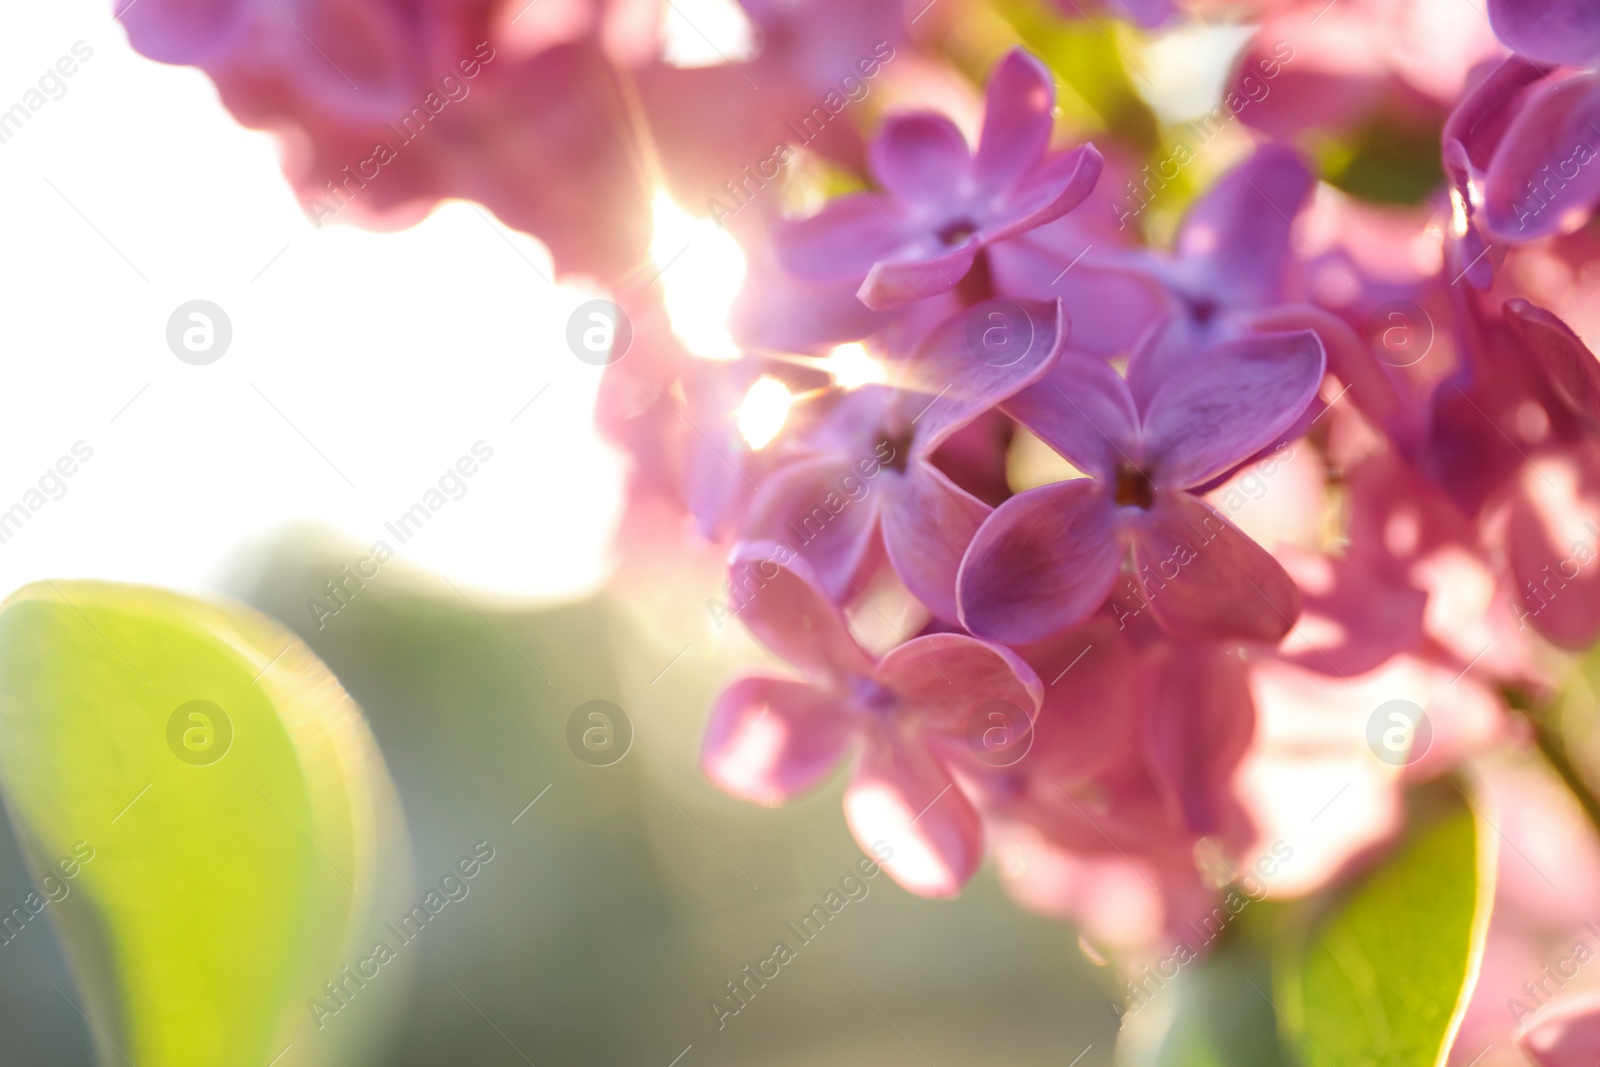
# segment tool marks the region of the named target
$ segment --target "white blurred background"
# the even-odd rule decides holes
[[[94,452],[60,488],[47,479],[44,504],[0,545],[0,592],[41,577],[99,577],[200,591],[215,586],[240,549],[291,522],[321,523],[363,547],[382,537],[402,560],[469,586],[533,600],[564,599],[589,591],[604,578],[620,500],[621,461],[591,428],[599,370],[577,361],[563,343],[567,315],[591,294],[555,287],[544,247],[469,203],[447,203],[414,230],[376,235],[333,222],[319,229],[303,214],[281,172],[273,138],[237,126],[199,70],[161,66],[133,53],[106,0],[12,6],[0,44],[0,113],[17,103],[81,40],[94,54],[0,149],[0,194],[8,205],[0,279],[0,510],[39,503],[38,480],[80,441]],[[216,363],[194,367],[175,358],[166,341],[167,321],[177,306],[198,298],[218,304],[232,321],[232,345]],[[386,529],[481,439],[494,455],[419,535],[402,546]]]

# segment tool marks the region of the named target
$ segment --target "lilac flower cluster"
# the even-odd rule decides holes
[[[732,561],[713,619],[733,615],[793,672],[737,679],[714,701],[702,748],[704,772],[727,792],[765,806],[789,801],[849,765],[844,813],[858,841],[892,846],[882,868],[914,893],[953,896],[991,856],[1008,890],[1027,906],[1073,921],[1100,950],[1154,957],[1275,841],[1294,848],[1272,891],[1292,895],[1334,884],[1403,827],[1403,786],[1451,771],[1493,749],[1531,747],[1518,705],[1551,693],[1600,634],[1600,371],[1584,336],[1600,336],[1594,291],[1600,175],[1600,12],[1590,0],[1489,0],[1490,28],[1459,0],[1268,0],[1240,5],[1259,20],[1223,91],[1248,100],[1199,154],[1235,154],[1164,237],[1161,213],[1200,162],[1172,151],[1132,210],[1123,191],[1162,147],[1108,120],[1093,135],[1060,113],[1053,69],[1019,46],[988,65],[980,132],[950,84],[975,51],[957,32],[976,0],[949,0],[914,13],[886,0],[742,0],[759,46],[753,57],[690,70],[663,61],[659,5],[635,0],[414,0],[118,0],[132,39],[147,55],[204,66],[242,121],[287,132],[289,176],[311,197],[479,41],[495,49],[469,100],[445,111],[352,207],[367,222],[406,222],[448,195],[471,197],[547,243],[561,271],[599,277],[633,318],[628,357],[606,368],[598,419],[635,463],[625,554],[677,564],[709,546]],[[749,264],[729,328],[739,360],[704,360],[676,335],[649,248],[651,198],[706,204],[754,159],[775,188],[717,212]],[[1398,207],[1333,188],[1328,142],[1388,125],[1443,132],[1419,154],[1438,188]],[[1552,934],[1571,902],[1523,885],[1498,899],[1486,966],[1462,1032],[1505,1038],[1497,950]],[[1522,1043],[1541,1065],[1593,1063],[1600,1006],[1552,1013]],[[867,55],[896,56],[849,114],[795,143],[785,124],[814,110]],[[1156,27],[1208,1],[1120,0],[1113,12]],[[1557,826],[1551,801],[1496,781],[1523,826]],[[1374,718],[1399,702],[1413,733]]]

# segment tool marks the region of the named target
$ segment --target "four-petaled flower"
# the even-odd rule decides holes
[[[1054,483],[1016,495],[997,509],[970,545],[959,575],[960,614],[968,630],[981,637],[1016,644],[1038,640],[1087,619],[1106,600],[1131,554],[1139,601],[1170,634],[1183,639],[1238,639],[1275,643],[1288,633],[1299,610],[1299,594],[1291,579],[1270,555],[1190,491],[1231,470],[1290,431],[1317,393],[1324,372],[1324,349],[1314,332],[1265,334],[1226,343],[1186,361],[1139,406],[1124,379],[1103,362],[1075,357],[1061,360],[1046,379],[1004,405],[1006,410],[1089,477]]]
[[[1054,109],[1054,83],[1044,65],[1018,48],[1005,56],[990,79],[984,128],[975,154],[949,117],[924,110],[890,116],[870,148],[869,169],[885,192],[861,193],[835,199],[814,217],[785,223],[776,234],[780,260],[794,275],[818,282],[861,282],[858,296],[867,306],[880,310],[947,292],[967,275],[986,246],[1057,219],[1079,205],[1094,189],[1104,160],[1092,145],[1047,157]]]
[[[912,359],[891,365],[895,386],[869,386],[844,400],[807,449],[808,454],[774,473],[753,500],[745,525],[745,539],[795,543],[830,596],[843,599],[881,536],[889,561],[911,592],[942,620],[956,621],[956,576],[965,549],[992,509],[932,464],[932,457],[943,443],[1001,402],[1039,380],[1060,356],[1069,327],[1058,303],[989,301],[948,319],[927,338]],[[994,362],[976,357],[971,334],[985,330],[1004,334],[1007,342]]]
[[[739,618],[759,641],[806,674],[806,681],[767,676],[745,677],[725,690],[713,709],[700,760],[707,775],[728,793],[761,804],[780,804],[816,785],[855,748],[860,751],[844,801],[848,824],[864,850],[881,841],[893,852],[881,862],[895,880],[913,892],[930,897],[955,896],[976,870],[984,851],[979,813],[957,779],[987,772],[965,740],[970,723],[991,707],[1003,707],[1012,718],[1037,716],[1044,690],[1033,670],[1014,652],[961,634],[940,633],[916,637],[875,659],[854,640],[839,609],[820,587],[810,567],[779,544],[750,542],[736,547],[731,564],[734,588],[748,595]]]

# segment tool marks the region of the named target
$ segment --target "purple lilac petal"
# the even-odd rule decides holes
[[[1198,354],[1239,333],[1232,315],[1218,317],[1203,323],[1197,320],[1182,301],[1176,301],[1176,306],[1169,309],[1164,320],[1159,321],[1138,338],[1130,355],[1127,372],[1127,385],[1137,406],[1142,409],[1148,408],[1152,396],[1166,382],[1184,373],[1186,367]]]
[[[1512,55],[1500,61],[1466,93],[1447,119],[1442,135],[1443,144],[1459,143],[1465,151],[1467,160],[1476,171],[1486,170],[1500,141],[1516,115],[1520,91],[1544,77],[1546,69],[1522,56]],[[1460,192],[1466,197],[1466,188]]]
[[[1103,155],[1091,144],[1086,144],[1052,158],[1017,186],[992,208],[981,232],[987,241],[997,241],[1029,231],[1060,218],[1079,206],[1094,190],[1104,167]]]
[[[846,820],[859,845],[867,852],[880,842],[892,842],[894,852],[880,863],[896,882],[922,896],[938,898],[955,897],[977,869],[982,858],[983,830],[977,811],[947,770],[923,744],[892,735],[870,740],[844,798]]]
[[[985,119],[975,160],[974,173],[979,189],[989,195],[1000,194],[1015,185],[1040,163],[1048,148],[1052,128],[1055,93],[1053,77],[1041,61],[1019,48],[1007,53],[997,65],[988,82]]]
[[[903,230],[904,220],[899,202],[890,196],[869,193],[843,197],[830,201],[819,213],[809,218],[779,221],[774,233],[775,248],[780,264],[798,277],[815,282],[854,282],[865,276],[878,261],[905,254],[910,246]]]
[[[1144,751],[1170,813],[1176,823],[1195,836],[1215,835],[1224,830],[1225,813],[1235,802],[1231,796],[1234,772],[1253,739],[1256,717],[1244,663],[1213,646],[1175,644],[1159,669],[1142,722]]]
[[[1297,151],[1283,144],[1268,143],[1220,179],[1191,209],[1183,221],[1176,244],[1179,274],[1193,294],[1236,308],[1260,307],[1280,298],[1286,272],[1292,261],[1293,220],[1305,206],[1317,182]]]
[[[223,49],[247,22],[253,6],[243,0],[117,0],[115,17],[126,26],[131,45],[143,55],[163,63],[199,65]]]
[[[1201,500],[1184,492],[1158,491],[1153,509],[1128,520],[1134,530],[1133,557],[1139,587],[1148,608],[1166,632],[1184,641],[1243,640],[1275,644],[1289,632],[1300,611],[1299,591],[1292,580],[1272,556]]]
[[[1014,297],[1060,298],[1073,327],[1069,345],[1074,352],[1108,358],[1131,349],[1150,323],[1167,312],[1171,297],[1141,261],[1142,254],[1119,255],[1115,250],[1103,252],[1096,247],[1099,238],[1078,226],[1078,216],[1070,215],[1047,226],[996,244],[989,248],[990,269],[998,290]]]
[[[872,310],[884,311],[909,302],[938,295],[954,287],[970,270],[981,245],[977,237],[969,237],[961,244],[939,255],[928,255],[914,250],[910,258],[880,259],[873,264],[857,293],[858,298]]]
[[[965,551],[991,511],[990,507],[955,485],[948,477],[924,460],[914,460],[904,477],[890,479],[882,490],[887,496],[881,509],[881,529],[890,564],[909,590],[938,618],[951,622],[957,621],[956,580]]]
[[[1528,241],[1575,229],[1590,216],[1600,195],[1600,74],[1586,74],[1531,89],[1490,163],[1485,181],[1483,216],[1485,228],[1495,238],[1509,242]]]
[[[960,616],[968,630],[979,637],[1015,645],[1041,640],[1084,620],[1102,604],[1118,575],[1125,552],[1118,535],[1117,510],[1104,487],[1092,479],[1081,479],[1048,485],[1024,492],[1002,504],[981,528],[969,548],[958,576]]]
[[[732,551],[729,568],[735,602],[733,606],[741,622],[759,642],[775,654],[810,675],[835,681],[870,675],[872,662],[850,634],[844,617],[804,559],[792,557],[782,544],[771,542],[742,542]]]
[[[1326,354],[1326,369],[1348,387],[1348,400],[1359,409],[1373,425],[1382,429],[1394,442],[1408,447],[1419,442],[1421,432],[1409,394],[1398,385],[1396,372],[1379,362],[1372,350],[1345,321],[1328,311],[1308,304],[1291,304],[1245,316],[1244,325],[1255,333],[1277,333],[1313,330],[1322,343]]]
[[[747,539],[783,542],[802,554],[822,588],[834,599],[843,599],[872,546],[882,501],[881,493],[859,500],[850,499],[849,486],[861,484],[856,458],[848,454],[831,453],[793,461],[765,478],[751,503],[742,528]]]
[[[913,112],[889,116],[869,148],[869,167],[878,182],[889,192],[908,203],[937,203],[948,200],[956,193],[972,165],[971,153],[960,131],[946,116],[933,112]]]
[[[1589,0],[1489,0],[1488,7],[1490,20],[1498,37],[1512,50],[1545,62],[1583,68],[1600,65],[1600,9]]]
[[[1043,702],[1043,686],[1032,668],[1010,649],[983,642],[962,634],[934,634],[915,638],[885,654],[876,678],[915,710],[919,721],[930,728],[957,735],[964,734],[971,712],[990,701],[1004,699],[1032,716]]]
[[[1200,485],[1253,455],[1289,430],[1316,395],[1324,374],[1325,358],[1322,342],[1313,331],[1256,335],[1221,344],[1188,362],[1182,371],[1158,387],[1144,416],[1145,471],[1157,486],[1176,489]]]
[[[1446,244],[1450,272],[1479,291],[1487,291],[1493,284],[1495,263],[1481,229],[1474,220],[1476,209],[1469,207],[1469,192],[1475,184],[1482,185],[1472,177],[1471,167],[1465,162],[1465,151],[1460,142],[1446,142],[1443,153],[1443,162],[1447,179],[1460,197],[1466,217],[1463,224],[1454,224],[1459,233],[1452,233]]]
[[[926,458],[953,434],[987,411],[1042,379],[1060,357],[1068,338],[1069,324],[1059,301],[1013,301],[989,300],[950,316],[927,337],[901,371],[900,391],[894,399],[902,418],[915,429],[915,454]],[[1005,331],[1005,338],[1021,345],[1023,337],[1030,340],[1015,356],[1006,351],[1004,365],[980,357],[984,329]],[[972,337],[975,332],[980,336],[976,346]]]
[[[1572,411],[1593,423],[1600,422],[1600,363],[1579,336],[1558,317],[1524,299],[1517,298],[1507,301],[1505,308],[1506,322],[1534,355],[1550,383],[1562,400]]]
[[[1475,288],[1486,291],[1493,283],[1495,265],[1475,217],[1480,210],[1484,176],[1509,125],[1516,116],[1526,88],[1547,74],[1544,68],[1520,56],[1508,56],[1493,67],[1464,96],[1447,120],[1442,135],[1444,169],[1460,216],[1454,223],[1449,244],[1452,275],[1464,277]]]
[[[1054,369],[1037,384],[1004,403],[1003,410],[1081,470],[1097,478],[1109,478],[1139,451],[1138,415],[1125,382],[1104,361],[1070,355],[1058,361]]]
[[[742,678],[725,689],[713,707],[702,744],[700,764],[707,777],[729,794],[760,805],[782,804],[818,785],[845,757],[854,734],[853,723],[843,711],[837,695],[804,682],[760,676]]]

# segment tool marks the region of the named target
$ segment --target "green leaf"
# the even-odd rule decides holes
[[[1158,147],[1157,124],[1154,115],[1135,90],[1124,59],[1113,38],[1116,27],[1107,20],[1066,19],[1051,0],[996,0],[995,10],[1011,24],[1024,46],[1045,61],[1060,80],[1057,105],[1074,129],[1115,129],[1119,142],[1152,152]],[[987,71],[974,71],[977,76],[987,75]]]
[[[94,582],[47,582],[25,587],[0,606],[0,788],[49,914],[61,932],[80,993],[74,1002],[93,1024],[102,1062],[147,1067],[257,1067],[355,1063],[407,989],[404,954],[364,985],[347,984],[346,1007],[319,1019],[309,1003],[343,968],[369,956],[382,919],[397,917],[409,903],[409,853],[395,792],[360,711],[314,654],[282,627],[245,608],[213,605],[153,589]]]
[[[1251,901],[1223,931],[1222,943],[1185,967],[1171,987],[1173,1019],[1153,1062],[1158,1067],[1283,1067],[1296,1061],[1286,1059],[1279,1037],[1276,1010],[1269,995],[1272,991],[1271,931],[1275,930],[1282,905],[1264,901]],[[1156,994],[1163,997],[1169,990],[1163,989]]]
[[[1440,155],[1436,149],[1441,133],[1441,124],[1421,124],[1404,122],[1392,117],[1382,117],[1346,139],[1329,143],[1319,153],[1323,176],[1331,184],[1355,197],[1373,203],[1411,205],[1421,204],[1442,185],[1445,179]]]
[[[1494,840],[1485,834],[1460,791],[1439,789],[1433,794],[1433,811],[1412,821],[1417,827],[1399,852],[1367,877],[1314,931],[1299,953],[1280,970],[1282,997],[1304,1063],[1329,1067],[1443,1067],[1476,979],[1493,892]]]

